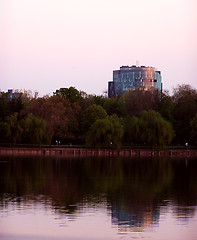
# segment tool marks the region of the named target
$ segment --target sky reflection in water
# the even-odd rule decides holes
[[[29,239],[34,240],[49,239],[53,240],[64,239],[144,239],[175,240],[196,239],[197,233],[197,209],[196,205],[197,195],[197,164],[195,159],[189,159],[186,164],[185,159],[87,159],[53,159],[42,158],[38,159],[28,158],[4,158],[4,163],[0,165],[0,239],[7,240]]]

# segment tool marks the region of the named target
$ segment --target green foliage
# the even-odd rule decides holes
[[[29,114],[26,118],[20,121],[20,125],[23,130],[22,131],[22,141],[23,143],[38,144],[49,144],[49,135],[47,131],[46,122],[43,120],[36,117],[32,114]]]
[[[160,99],[160,92],[156,91],[146,91],[137,90],[133,91],[129,91],[123,95],[122,100],[124,104],[125,108],[127,114],[131,116],[134,115],[138,116],[142,111],[146,110],[158,110],[158,107]]]
[[[196,131],[197,95],[197,91],[188,85],[181,85],[174,89],[173,97],[166,92],[161,93],[157,91],[143,91],[137,90],[128,92],[124,95],[116,98],[107,98],[103,96],[89,95],[72,87],[68,88],[61,88],[55,92],[53,96],[46,96],[38,98],[34,98],[27,95],[21,95],[12,99],[10,98],[8,93],[0,93],[0,141],[14,143],[41,143],[48,142],[48,135],[52,144],[57,139],[66,144],[76,142],[80,144],[84,144],[86,135],[90,134],[90,128],[98,135],[98,139],[89,145],[108,145],[113,135],[113,144],[119,146],[121,141],[116,139],[112,129],[118,129],[116,135],[121,134],[117,138],[122,139],[121,132],[118,125],[114,128],[115,122],[108,117],[115,114],[120,118],[117,122],[121,122],[120,119],[124,118],[124,134],[123,143],[132,144],[144,144],[152,146],[164,146],[170,143],[174,135],[177,137],[173,140],[175,144],[183,144],[186,142],[196,143],[197,136]],[[104,127],[98,131],[92,127],[97,120],[103,120],[96,123],[98,128]],[[47,139],[44,139],[44,134]],[[122,122],[120,128],[122,129]]]
[[[1,143],[5,143],[9,142],[11,135],[10,127],[8,123],[6,122],[0,122],[0,141]]]
[[[141,121],[138,117],[132,116],[134,117],[129,117],[125,118],[124,123],[124,128],[125,130],[124,135],[124,139],[126,143],[131,144],[129,143],[136,144],[141,144],[141,138],[140,140],[141,132],[141,125],[142,125]]]
[[[118,118],[117,115],[113,115],[109,117],[109,119],[111,122],[113,126],[112,137],[112,141],[111,141],[113,145],[113,146],[118,147],[122,146],[121,145],[122,137],[123,137],[124,129],[122,119]]]
[[[92,100],[92,104],[94,104],[99,105],[103,107],[104,104],[106,99],[101,95],[102,96],[91,95],[93,96],[88,97]]]
[[[6,118],[9,114],[9,108],[8,104],[9,102],[9,98],[8,93],[5,93],[1,92],[0,95],[0,121],[5,121]]]
[[[95,147],[94,146],[98,147],[103,146],[107,146],[109,147],[111,142],[114,145],[112,146],[119,147],[121,144],[121,142],[123,134],[123,127],[120,120],[116,115],[113,115],[104,119],[99,119],[94,122],[87,133],[86,138],[86,145]]]
[[[99,119],[103,119],[107,117],[108,116],[106,111],[99,105],[94,104],[90,106],[84,110],[82,117],[82,128],[85,133],[95,121]]]
[[[167,92],[161,94],[161,99],[160,99],[158,111],[162,116],[164,118],[172,123],[174,122],[173,112],[174,108],[174,106],[172,98]]]
[[[31,113],[38,118],[45,120],[47,125],[47,129],[50,136],[50,140],[52,143],[53,138],[58,138],[63,137],[67,134],[68,130],[68,119],[67,114],[71,119],[70,110],[75,109],[75,103],[72,104],[72,108],[70,103],[66,100],[67,104],[66,105],[62,102],[63,98],[61,97],[55,96],[51,96],[53,97],[47,97],[36,99],[34,99],[30,102],[29,107],[27,110],[27,114]]]
[[[21,113],[24,108],[24,100],[22,95],[20,95],[17,97],[12,98],[8,103],[10,108],[11,115],[12,114],[16,112],[18,113],[18,118],[21,118]]]
[[[197,113],[196,113],[194,118],[191,120],[190,125],[191,128],[190,133],[191,139],[190,137],[191,143],[192,143],[196,145],[197,143]]]
[[[55,93],[54,91],[54,95],[60,96],[63,97],[72,103],[76,102],[80,102],[83,99],[81,94],[76,88],[72,87],[68,88],[60,88],[58,91],[57,89]]]
[[[15,144],[16,143],[20,142],[22,135],[22,128],[19,124],[18,119],[18,113],[15,112],[15,113],[8,117],[7,118],[7,123],[8,123],[10,127],[11,137],[10,142]]]
[[[108,114],[109,115],[117,114],[115,115],[120,116],[122,117],[125,113],[125,110],[124,105],[122,101],[118,101],[118,99],[114,98],[109,98],[105,100],[104,106],[103,106],[106,111]]]
[[[194,117],[197,111],[197,92],[194,88],[193,90],[190,85],[179,85],[178,87],[174,89],[174,93],[172,98],[173,100],[174,105],[174,109],[173,113],[175,121],[175,129],[177,138],[176,141],[183,144],[189,141],[190,137],[190,123],[191,121]]]
[[[20,95],[16,97],[10,98],[9,93],[0,92],[0,121],[6,121],[7,117],[8,117],[16,113],[18,114],[17,119],[21,118],[23,109],[24,109],[26,102],[26,95]]]
[[[148,110],[150,111],[143,111],[140,116],[139,118],[138,118],[134,116],[131,118],[127,118],[125,121],[125,131],[126,139],[128,143],[141,144],[149,146],[164,146],[171,143],[172,140],[174,136],[174,132],[171,123],[170,123],[163,118],[162,117],[159,113],[153,110]]]
[[[19,120],[18,117],[18,113],[15,113],[8,117],[7,118],[7,122],[0,122],[0,142],[3,143],[9,142],[14,144],[18,143],[33,144],[42,144],[49,143],[49,134],[46,127],[46,122],[42,119],[37,118],[32,114],[28,114],[25,119]]]
[[[172,140],[174,136],[174,132],[171,124],[162,118],[162,116],[157,112],[153,110],[148,110],[150,111],[144,111],[142,112],[140,117],[141,121],[141,141],[145,143],[150,146],[164,146],[171,143]]]

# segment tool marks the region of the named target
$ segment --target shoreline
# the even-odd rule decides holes
[[[74,157],[90,157],[94,156],[105,157],[109,156],[110,157],[117,157],[115,156],[124,157],[187,157],[197,157],[197,149],[192,149],[186,150],[188,149],[166,150],[143,149],[134,149],[130,148],[120,149],[99,149],[77,148],[62,148],[58,147],[48,148],[13,148],[1,147],[0,150],[0,156],[41,156]]]

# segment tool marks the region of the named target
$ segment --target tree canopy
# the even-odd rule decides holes
[[[104,110],[102,106],[94,104],[85,109],[82,115],[82,127],[84,131],[87,131],[94,122],[99,119],[103,119],[107,117],[108,116],[106,111]]]
[[[191,128],[190,122],[194,117],[197,111],[197,91],[194,89],[189,85],[179,85],[178,87],[174,89],[174,93],[172,97],[173,102],[174,106],[173,113],[175,121],[174,128],[175,126],[176,136],[176,141],[182,144],[189,141],[190,139],[190,126]]]
[[[68,88],[61,88],[55,91],[53,96],[46,96],[42,97],[26,95],[10,98],[8,93],[0,92],[0,143],[35,143],[39,144],[46,143],[54,144],[58,139],[63,144],[86,144],[89,146],[108,146],[111,141],[113,146],[128,145],[164,146],[171,143],[179,145],[183,145],[187,142],[197,145],[197,123],[197,90],[188,85],[179,85],[174,90],[172,97],[166,90],[162,93],[155,91],[130,91],[123,95],[115,98],[108,98],[104,96],[89,95],[72,87]]]
[[[123,127],[120,120],[116,115],[112,115],[112,116],[104,118],[105,119],[97,119],[91,126],[86,136],[86,145],[95,147],[94,146],[98,147],[105,146],[109,147],[111,146],[120,147],[122,138],[123,136]]]
[[[82,95],[77,89],[73,87],[68,87],[70,88],[60,88],[60,89],[55,91],[54,94],[54,95],[59,96],[60,96],[66,99],[72,103],[81,101],[82,99]]]
[[[148,145],[149,146],[164,146],[170,144],[174,136],[174,132],[171,123],[167,122],[159,113],[153,110],[148,110],[150,111],[144,111],[142,112],[140,117],[141,121],[140,120],[141,130],[141,141]]]

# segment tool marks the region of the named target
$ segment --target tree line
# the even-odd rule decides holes
[[[179,85],[174,90],[172,96],[168,92],[150,91],[143,91],[137,90],[128,92],[122,96],[112,98],[108,98],[104,96],[89,95],[73,87],[67,88],[61,88],[55,91],[52,96],[48,96],[40,97],[29,94],[21,94],[16,97],[10,97],[9,93],[0,92],[0,143],[21,144],[55,144],[57,143],[69,145],[74,144],[86,145],[88,147],[119,147],[123,145],[131,146],[135,145],[154,146],[166,146],[171,144],[178,145],[183,145],[187,141],[191,145],[197,145],[197,90],[188,85]]]

